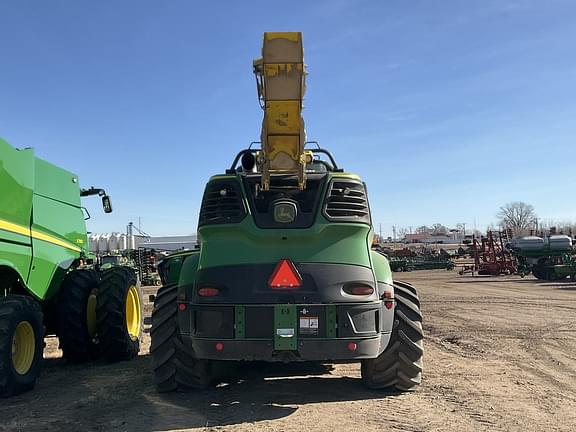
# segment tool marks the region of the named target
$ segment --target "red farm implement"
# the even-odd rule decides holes
[[[510,237],[510,233],[506,231],[502,231],[498,232],[488,231],[486,236],[483,236],[479,239],[474,237],[472,242],[471,255],[474,260],[474,264],[470,266],[466,266],[459,272],[462,274],[469,272],[476,272],[480,275],[504,275],[517,273],[517,262],[515,257],[506,247]]]

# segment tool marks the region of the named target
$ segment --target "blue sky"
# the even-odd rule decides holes
[[[49,1],[3,0],[0,7],[0,135],[16,147],[34,147],[39,156],[79,173],[82,184],[105,187],[113,198],[115,213],[104,216],[94,201],[87,203],[93,216],[89,228],[95,232],[124,231],[128,221],[140,222],[149,234],[187,234],[195,231],[199,204],[206,179],[229,165],[236,152],[259,137],[261,120],[251,68],[252,59],[259,56],[262,31],[302,31],[309,73],[305,117],[309,139],[317,140],[334,153],[341,166],[361,174],[368,183],[374,223],[389,235],[392,225],[412,227],[439,222],[450,226],[460,222],[482,229],[494,219],[499,206],[519,199],[534,205],[541,219],[576,220],[576,201],[572,197],[576,159],[576,4],[570,0],[394,1],[329,0],[282,3],[227,1]]]

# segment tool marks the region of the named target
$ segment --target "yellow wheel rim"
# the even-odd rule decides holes
[[[140,335],[141,311],[141,307],[140,298],[138,290],[136,286],[132,285],[129,289],[127,294],[126,303],[126,319],[127,329],[129,334],[132,339],[137,339]]]
[[[12,350],[12,358],[13,366],[17,373],[21,375],[28,373],[32,365],[35,355],[36,342],[33,327],[28,321],[22,321],[17,326],[13,335]]]
[[[86,309],[87,317],[87,329],[90,337],[95,338],[97,329],[96,317],[97,299],[96,294],[96,290],[93,290],[88,298]]]

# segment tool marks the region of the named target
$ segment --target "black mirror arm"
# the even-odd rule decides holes
[[[106,194],[105,190],[104,189],[91,187],[92,188],[86,189],[81,189],[80,192],[80,196],[83,197],[97,195],[101,196],[105,196]]]

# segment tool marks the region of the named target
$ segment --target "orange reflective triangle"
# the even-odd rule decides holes
[[[268,282],[269,286],[274,289],[296,289],[300,287],[302,283],[302,279],[294,265],[289,259],[281,259],[278,263]]]

